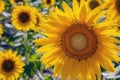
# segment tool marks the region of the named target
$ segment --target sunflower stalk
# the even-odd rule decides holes
[[[24,45],[26,50],[25,51],[26,63],[27,64],[29,64],[29,59],[28,46],[28,42],[27,44],[28,38],[28,34],[29,33],[25,32],[23,37],[24,39]]]

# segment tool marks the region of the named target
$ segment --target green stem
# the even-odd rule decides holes
[[[28,33],[26,31],[24,34],[24,45],[26,50],[25,51],[26,60],[26,64],[29,64],[29,59],[28,46],[28,42],[27,44],[28,38]]]

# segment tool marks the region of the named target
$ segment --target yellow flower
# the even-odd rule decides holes
[[[21,57],[19,54],[17,57],[17,52],[13,52],[12,50],[8,50],[4,52],[0,52],[0,79],[3,80],[17,80],[20,76],[20,74],[25,70],[23,68],[25,64],[21,61]]]
[[[2,13],[2,12],[5,8],[5,2],[4,1],[0,1],[0,13]]]
[[[10,0],[10,3],[13,5],[20,2],[25,2],[25,0]]]
[[[43,23],[44,18],[42,18],[42,14],[39,12],[37,12],[36,16],[38,17],[36,19],[37,21],[35,25],[32,30],[37,31],[41,30],[40,29],[41,23]]]
[[[107,15],[107,19],[116,20],[119,25],[120,23],[120,0],[106,0],[107,6],[108,6]]]
[[[54,5],[55,5],[56,1],[54,0],[43,0],[44,7],[48,8]]]
[[[51,11],[49,16],[47,17],[47,21],[40,27],[42,31],[41,33],[46,36],[46,37],[34,40],[36,46],[41,46],[40,48],[35,51],[38,53],[45,52],[40,60],[45,64],[46,64],[46,68],[50,67],[54,65],[54,76],[62,75],[61,76],[61,80],[65,80],[70,77],[70,80],[74,80],[78,79],[83,80],[96,80],[96,74],[97,76],[97,80],[101,80],[101,66],[108,71],[115,71],[115,69],[112,63],[112,61],[116,62],[120,61],[120,60],[119,56],[114,53],[119,52],[120,52],[120,48],[113,43],[120,43],[120,41],[113,37],[114,36],[120,36],[120,34],[117,30],[119,29],[117,27],[113,27],[115,23],[114,21],[107,21],[99,23],[98,24],[96,18],[100,11],[102,7],[96,7],[98,8],[91,11],[89,12],[91,13],[87,13],[86,10],[85,0],[81,0],[80,2],[80,6],[78,6],[78,4],[77,0],[73,0],[72,6],[72,10],[64,1],[62,5],[64,11],[61,10],[56,7],[54,11]]]
[[[2,25],[0,23],[0,39],[1,37],[1,36],[3,33]]]
[[[78,3],[80,3],[80,0],[77,0]]]
[[[97,7],[101,5],[103,2],[100,0],[88,0],[86,1],[87,7],[88,12],[89,11],[93,10]]]
[[[34,27],[36,23],[36,15],[37,11],[36,13],[37,10],[34,8],[28,5],[19,5],[21,6],[17,6],[13,9],[12,14],[12,20],[11,18],[13,26],[18,30],[28,31]]]

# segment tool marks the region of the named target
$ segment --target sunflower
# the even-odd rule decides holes
[[[50,67],[54,65],[54,77],[61,75],[61,80],[65,80],[70,77],[70,80],[74,80],[78,79],[83,80],[97,80],[95,79],[101,80],[101,66],[108,71],[114,72],[115,70],[114,65],[113,67],[112,61],[117,62],[119,62],[120,60],[119,56],[114,52],[120,52],[120,48],[113,43],[120,43],[120,41],[113,37],[116,36],[120,36],[120,34],[117,30],[118,28],[113,26],[117,24],[115,24],[115,21],[106,21],[99,23],[97,23],[96,17],[97,17],[99,13],[102,9],[101,7],[96,7],[98,8],[91,11],[89,12],[91,13],[87,13],[86,10],[85,0],[81,0],[80,3],[80,7],[78,4],[77,0],[73,0],[72,4],[73,8],[71,9],[64,1],[62,5],[64,11],[63,11],[56,7],[55,11],[51,11],[49,16],[47,18],[47,22],[43,24],[41,24],[42,26],[40,27],[42,31],[41,33],[46,36],[46,37],[34,40],[36,46],[42,46],[35,51],[38,53],[45,52],[40,60],[46,65],[46,68]]]
[[[0,1],[0,13],[2,13],[2,12],[5,8],[5,2],[4,1]]]
[[[1,36],[3,33],[2,25],[0,23],[0,39],[1,37]]]
[[[21,57],[19,54],[17,57],[17,52],[13,52],[12,50],[8,50],[4,52],[0,52],[0,56],[1,54],[0,59],[0,76],[1,80],[17,80],[18,78],[19,76],[20,78],[20,74],[25,70],[23,68],[25,64],[21,61]]]
[[[39,12],[37,12],[36,17],[37,15],[36,19],[37,21],[35,25],[32,30],[37,31],[41,30],[40,29],[41,23],[43,22],[44,18],[42,18],[42,14]]]
[[[117,21],[118,24],[120,24],[120,0],[106,0],[107,6],[108,7],[107,14],[107,19],[109,19],[113,20],[113,19]],[[115,13],[113,14],[110,13]]]
[[[43,0],[43,3],[44,7],[48,8],[54,5],[55,5],[56,1],[54,0]]]
[[[101,0],[88,0],[86,1],[87,5],[87,10],[89,11],[94,9],[99,6],[103,3]]]
[[[36,15],[35,15],[37,12],[38,11],[34,8],[28,5],[19,5],[21,6],[17,6],[13,9],[12,14],[12,20],[11,18],[13,26],[18,30],[28,31],[33,27],[35,26],[36,22]]]
[[[10,3],[13,5],[20,2],[25,2],[25,0],[10,0]]]
[[[80,3],[80,0],[77,0],[78,3]]]

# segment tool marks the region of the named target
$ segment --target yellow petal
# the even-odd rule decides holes
[[[99,53],[98,53],[95,55],[99,62],[102,67],[108,71],[115,72],[115,69],[110,59]],[[106,63],[107,63],[107,64],[106,65]]]
[[[80,17],[80,21],[82,21],[83,25],[85,23],[86,19],[86,9],[85,5],[81,8]]]
[[[63,7],[63,9],[66,15],[68,15],[69,18],[73,17],[73,13],[72,10],[67,3],[63,1],[62,5]]]

